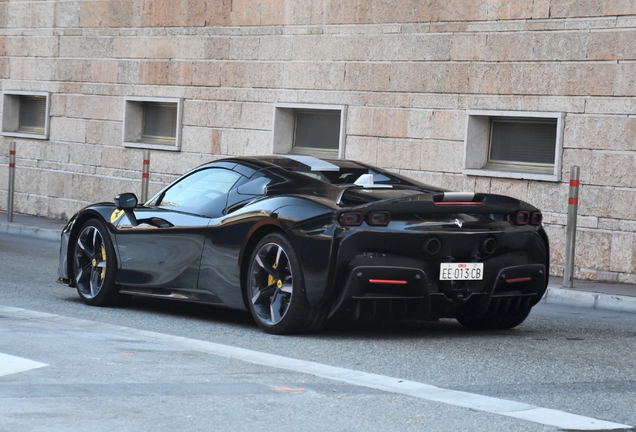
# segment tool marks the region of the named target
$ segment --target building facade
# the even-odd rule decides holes
[[[140,192],[143,150],[150,150],[150,195],[183,172],[203,162],[229,155],[252,155],[289,152],[355,159],[388,168],[429,184],[456,190],[501,193],[523,199],[541,208],[551,241],[552,275],[563,273],[570,167],[580,166],[581,180],[575,277],[636,283],[636,2],[629,0],[375,0],[298,2],[290,0],[180,0],[46,1],[0,0],[0,77],[2,130],[0,137],[0,210],[7,209],[9,146],[16,143],[15,212],[64,219],[90,202],[109,200],[122,191]]]

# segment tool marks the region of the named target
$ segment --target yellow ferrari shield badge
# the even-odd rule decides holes
[[[113,211],[110,218],[110,222],[114,224],[117,220],[121,218],[124,213],[124,210],[121,210],[117,209]]]

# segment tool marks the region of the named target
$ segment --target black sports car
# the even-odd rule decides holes
[[[317,331],[327,321],[336,317],[425,319],[454,318],[467,327],[500,329],[518,326],[544,294],[548,281],[549,246],[539,210],[523,201],[500,195],[451,192],[428,186],[384,170],[349,160],[323,160],[307,156],[290,155],[223,159],[204,164],[170,184],[141,206],[133,193],[122,193],[113,202],[90,205],[72,217],[62,233],[59,269],[60,282],[76,288],[81,298],[89,305],[114,305],[133,295],[209,303],[249,311],[260,328],[269,333],[286,334]]]

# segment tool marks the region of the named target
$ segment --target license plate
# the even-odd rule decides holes
[[[483,280],[483,263],[440,263],[440,280]]]

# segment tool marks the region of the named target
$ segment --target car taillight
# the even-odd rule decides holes
[[[364,219],[362,212],[347,212],[341,214],[339,218],[339,223],[344,226],[359,226],[363,223]]]
[[[542,223],[543,217],[542,213],[537,211],[538,212],[532,212],[530,218],[530,224],[533,225],[541,225]]]
[[[387,226],[390,222],[390,213],[387,211],[375,211],[370,213],[367,217],[367,223],[372,226]]]
[[[542,213],[539,211],[532,212],[521,210],[514,214],[512,218],[512,222],[517,225],[528,225],[528,224],[536,226],[541,225],[543,218]]]

